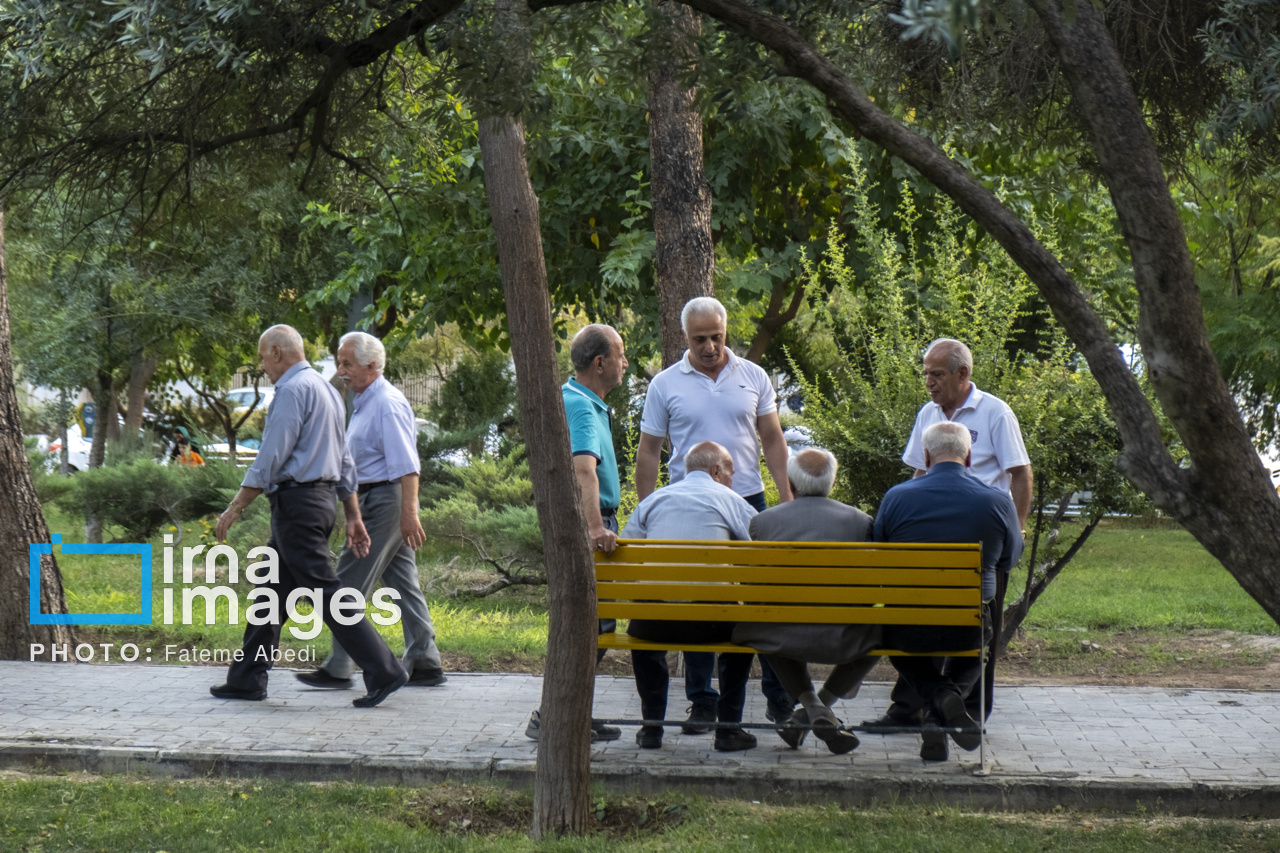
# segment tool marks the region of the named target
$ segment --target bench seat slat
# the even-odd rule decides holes
[[[957,608],[822,606],[753,605],[673,602],[631,602],[621,603],[602,601],[598,604],[598,618],[631,619],[658,619],[687,621],[774,622],[841,624],[947,625],[972,626],[980,624],[980,609],[971,607]]]
[[[626,634],[610,634],[599,635],[598,647],[606,649],[629,650],[679,650],[736,653],[757,653],[755,648],[729,643],[705,644],[671,643],[652,642],[638,639]],[[924,653],[910,653],[889,649],[878,649],[867,653],[873,656],[896,656],[929,657],[935,655]],[[946,656],[967,657],[977,657],[982,650],[949,651]]]
[[[596,567],[597,581],[665,581],[731,583],[793,583],[821,585],[907,587],[973,587],[978,569],[969,567],[942,569],[932,568],[897,568],[791,567],[687,564],[683,565],[636,563],[610,564],[599,563]]]
[[[758,551],[711,546],[687,547],[672,546],[638,548],[621,545],[610,555],[598,557],[597,563],[603,565],[641,562],[646,565],[679,564],[708,564],[721,563],[744,566],[755,565],[779,567],[817,567],[968,568],[979,568],[980,552],[968,549],[954,550],[948,549],[909,551],[878,547],[869,547],[856,550],[831,548],[796,549],[792,548],[771,548]]]
[[[872,606],[877,604],[898,605],[976,607],[980,604],[980,592],[971,585],[966,588],[910,588],[875,586],[828,586],[764,584],[640,583],[606,582],[597,583],[597,595],[600,600],[625,601],[653,600],[674,601],[773,603],[816,605],[852,604]]]

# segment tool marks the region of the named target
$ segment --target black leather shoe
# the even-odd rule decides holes
[[[789,702],[777,702],[768,700],[766,710],[766,719],[779,725],[783,725],[792,718],[796,704]]]
[[[795,710],[791,717],[778,731],[779,735],[788,745],[792,749],[798,749],[807,737],[809,729],[805,728],[809,722],[807,710],[802,707]]]
[[[597,720],[593,719],[591,723],[591,742],[597,742],[618,740],[621,736],[621,729],[617,727],[609,725]]]
[[[215,698],[232,700],[261,701],[266,699],[267,695],[266,689],[246,690],[232,687],[226,683],[210,687],[210,692]]]
[[[662,747],[663,733],[663,728],[660,726],[643,726],[636,732],[636,742],[639,748],[644,749],[658,749]]]
[[[716,708],[694,704],[690,706],[688,718],[681,727],[682,733],[690,735],[704,734],[713,730],[716,719]]]
[[[754,748],[757,744],[757,738],[753,735],[740,728],[731,728],[729,729],[717,729],[714,738],[714,749],[718,751],[740,751]]]
[[[840,725],[838,719],[835,726],[823,721],[818,721],[814,723],[813,731],[815,736],[824,742],[832,754],[842,755],[852,751],[860,745],[860,741],[854,733]]]
[[[340,678],[330,675],[325,669],[319,668],[311,671],[294,673],[297,680],[311,687],[330,689],[350,689],[353,685],[352,677]]]
[[[946,734],[941,732],[923,731],[920,755],[922,760],[937,762],[947,761],[949,757],[949,749]]]
[[[353,700],[352,704],[359,708],[369,708],[377,706],[393,693],[405,685],[409,678],[408,673],[402,672],[399,676],[383,686],[372,689],[364,696]]]
[[[902,732],[882,731],[889,728],[917,728],[921,727],[921,721],[917,719],[896,717],[887,713],[873,720],[863,720],[861,726],[865,731],[874,733],[878,732],[888,734],[898,734]]]
[[[945,721],[945,726],[968,729],[968,731],[950,733],[951,738],[963,749],[967,751],[972,751],[978,748],[981,742],[981,737],[978,725],[968,713],[959,694],[948,691],[941,694],[936,703],[937,709]]]
[[[441,685],[447,682],[447,678],[444,674],[443,670],[439,668],[419,668],[414,670],[410,676],[406,686],[413,687],[432,687]]]

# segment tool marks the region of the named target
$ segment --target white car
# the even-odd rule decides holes
[[[68,462],[70,471],[88,470],[89,466],[89,457],[93,442],[83,437],[78,424],[73,424],[67,427]],[[60,464],[62,441],[60,437],[54,436],[49,441],[47,451],[52,454],[52,470],[56,471]]]
[[[230,448],[228,442],[212,443],[204,445],[202,455],[207,460],[217,460],[224,461],[229,460]],[[236,454],[238,467],[246,467],[252,464],[258,454],[257,441],[250,445],[237,442]]]
[[[266,412],[274,396],[274,387],[261,387],[256,389],[252,387],[243,387],[229,391],[223,397],[232,404],[236,413],[240,413],[253,405],[256,393],[258,400],[257,410]]]

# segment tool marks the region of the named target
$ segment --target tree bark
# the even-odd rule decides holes
[[[713,295],[714,249],[711,232],[711,190],[704,173],[702,118],[695,106],[696,90],[685,86],[682,79],[697,61],[695,40],[701,29],[697,15],[672,0],[656,0],[655,17],[671,35],[658,34],[672,49],[649,73],[648,107],[651,162],[651,188],[656,245],[655,262],[664,368],[678,361],[686,347],[679,316],[686,302],[696,297]]]
[[[51,660],[52,645],[75,643],[70,625],[30,625],[30,578],[29,545],[51,542],[50,534],[34,489],[24,446],[14,381],[4,244],[4,214],[0,208],[0,487],[6,497],[0,501],[0,660],[31,660],[34,644],[44,646],[44,653],[35,655],[36,659]],[[67,608],[60,574],[53,555],[42,555],[40,567],[41,613],[67,613]]]
[[[517,396],[528,444],[531,477],[548,570],[550,601],[548,653],[544,677],[532,833],[538,839],[562,833],[582,833],[586,828],[590,798],[590,719],[594,685],[596,614],[593,560],[587,542],[572,459],[556,359],[548,282],[540,234],[539,203],[528,176],[523,125],[516,117],[519,97],[527,90],[524,74],[529,52],[526,10],[511,0],[499,0],[495,5],[493,52],[505,60],[495,90],[506,94],[502,112],[490,112],[479,121],[479,136],[487,194],[494,225],[517,380]]]
[[[142,427],[148,386],[158,367],[158,360],[153,356],[145,358],[142,352],[135,352],[132,357],[126,395],[125,427],[127,436],[136,436]]]
[[[805,80],[825,94],[836,113],[861,134],[920,171],[993,236],[1031,279],[1088,362],[1121,432],[1124,448],[1118,464],[1127,477],[1157,505],[1185,526],[1274,618],[1280,619],[1280,575],[1275,568],[1280,546],[1280,505],[1209,348],[1191,262],[1156,152],[1118,56],[1098,10],[1090,3],[1071,2],[1072,15],[1063,11],[1065,0],[1038,0],[1033,4],[1050,34],[1079,110],[1085,119],[1131,251],[1140,298],[1139,337],[1157,396],[1188,450],[1190,468],[1180,467],[1165,448],[1158,420],[1100,318],[1076,282],[1018,218],[943,150],[875,106],[865,92],[782,21],[735,0],[680,0],[742,32],[782,57],[787,72]]]

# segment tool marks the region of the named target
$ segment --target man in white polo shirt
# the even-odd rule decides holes
[[[668,466],[670,483],[677,483],[685,476],[684,457],[692,447],[704,441],[714,441],[729,450],[734,468],[732,488],[759,512],[766,508],[763,482],[759,472],[761,450],[782,502],[791,500],[786,471],[788,450],[778,417],[775,391],[764,369],[735,355],[726,344],[727,315],[722,303],[711,297],[698,297],[685,304],[681,319],[688,347],[683,357],[652,380],[646,395],[634,474],[640,501],[655,491],[664,439],[672,442]],[[714,719],[718,695],[710,686],[714,654],[686,654],[686,695],[692,705],[684,731],[691,734],[708,732]],[[788,694],[766,666],[762,687],[768,700],[770,720],[785,723],[794,707]]]
[[[1018,420],[1008,405],[996,397],[981,391],[971,380],[973,360],[969,347],[957,340],[942,337],[931,343],[923,358],[925,383],[932,399],[919,410],[902,460],[914,469],[914,478],[927,474],[922,435],[928,427],[941,422],[959,423],[968,429],[972,441],[969,475],[988,486],[1008,493],[1012,497],[1020,528],[1024,530],[1031,505],[1033,476],[1029,458],[1021,434]],[[862,723],[871,728],[919,725],[924,713],[920,698],[900,678],[891,695],[892,705],[883,717]],[[995,635],[988,654],[986,711],[990,715],[996,646],[1001,629],[1001,618],[1008,577],[1007,573],[998,573],[993,622]],[[971,715],[978,716],[978,696],[966,697]]]

